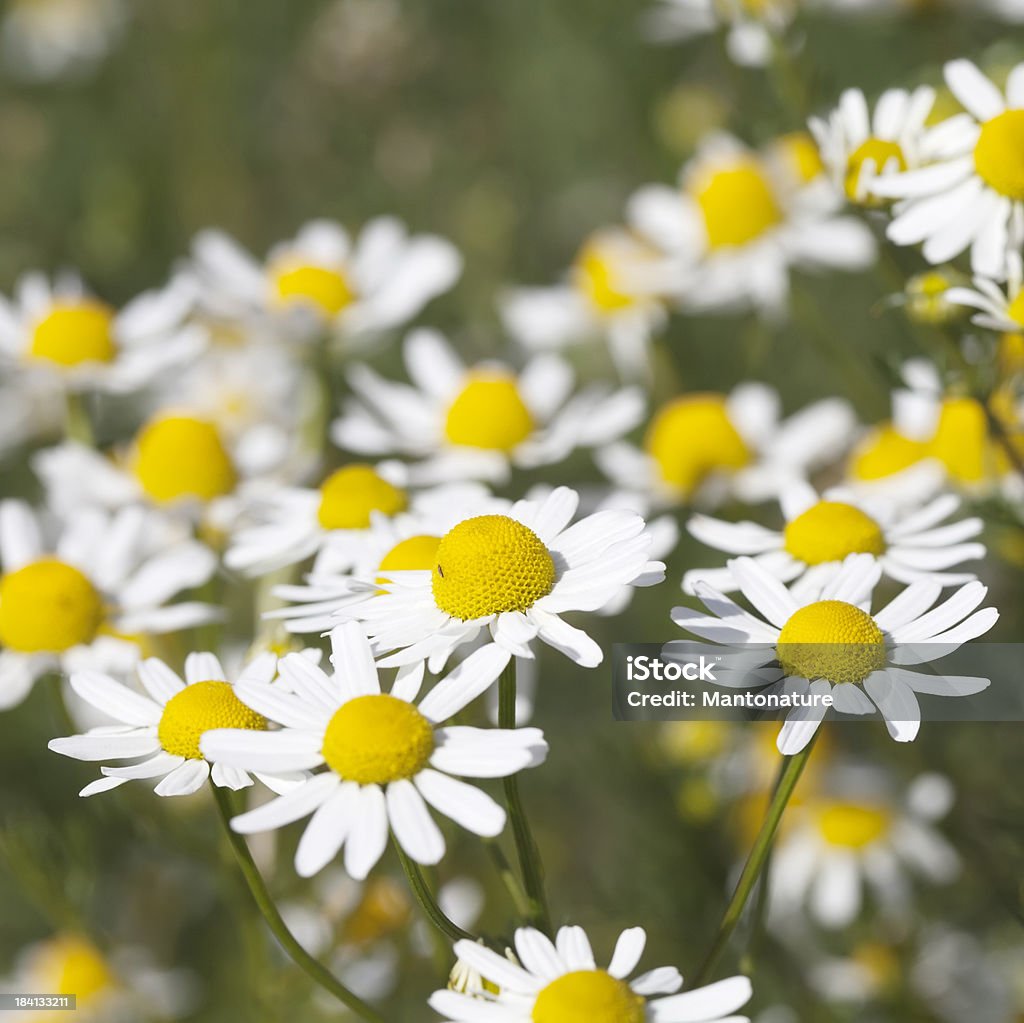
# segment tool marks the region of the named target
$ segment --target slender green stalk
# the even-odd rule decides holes
[[[68,440],[75,441],[89,447],[94,446],[94,435],[85,397],[77,392],[67,391],[66,396],[65,421],[65,435]]]
[[[490,857],[513,903],[518,914],[525,919],[530,917],[531,909],[530,900],[505,853],[496,839],[485,839],[484,843]]]
[[[786,759],[768,810],[726,910],[711,948],[692,982],[692,987],[699,987],[709,980],[720,957],[728,945],[753,889],[767,862],[774,838],[785,809],[810,756],[817,735],[815,731],[815,735],[800,753]]]
[[[434,896],[419,866],[403,850],[396,839],[393,844],[413,893],[430,923],[448,939],[453,942],[464,939],[476,942],[477,938],[454,923],[443,911]]]
[[[532,925],[550,935],[552,930],[544,886],[544,872],[538,848],[529,825],[520,794],[516,775],[510,775],[503,780],[506,802],[526,894],[529,900],[529,919]],[[499,680],[499,728],[516,728],[516,698],[517,690],[515,657],[510,659]]]
[[[305,950],[290,931],[281,916],[252,857],[244,838],[230,828],[232,812],[227,791],[211,784],[221,821],[241,872],[265,922],[291,959],[313,980],[368,1023],[386,1023],[384,1017],[341,983],[328,969]]]

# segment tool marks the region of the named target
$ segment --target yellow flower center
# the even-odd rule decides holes
[[[334,714],[326,729],[322,750],[324,758],[330,768],[343,778],[363,785],[384,784],[413,777],[426,767],[435,747],[433,725],[411,704],[392,695],[374,694],[355,698],[342,705]]]
[[[894,160],[896,170],[901,172],[907,170],[907,162],[901,147],[895,142],[872,137],[863,142],[848,158],[844,185],[847,196],[852,202],[860,202],[865,199],[859,189],[859,185],[863,166],[869,160],[873,162],[875,175],[879,174]],[[869,203],[874,204],[879,200],[868,197]]]
[[[267,720],[241,702],[228,682],[209,679],[191,684],[171,698],[165,706],[158,727],[158,739],[165,752],[190,759],[203,759],[199,744],[202,735],[212,729],[227,728],[265,731],[268,726]]]
[[[46,942],[38,951],[35,967],[38,972],[40,982],[45,982],[48,993],[66,995],[75,994],[79,1000],[78,1009],[88,1008],[85,1002],[115,986],[116,979],[112,970],[99,950],[86,939],[72,935],[58,937]]]
[[[809,184],[823,173],[824,167],[817,144],[807,132],[793,132],[779,138],[775,144],[778,151],[794,176],[801,184]]]
[[[681,397],[665,405],[652,420],[644,440],[645,448],[657,463],[663,481],[679,491],[685,497],[690,496],[713,472],[738,470],[750,462],[751,452],[729,418],[725,400],[721,395],[706,393]]]
[[[413,536],[399,542],[386,553],[378,567],[379,574],[376,580],[379,586],[391,580],[384,573],[389,571],[432,570],[437,562],[437,553],[440,542],[440,537],[422,534]]]
[[[552,590],[556,575],[554,562],[547,548],[534,532],[514,519],[500,515],[485,515],[465,520],[457,525],[442,538],[438,547],[432,581],[433,596],[437,607],[458,619],[469,620],[509,611],[524,611]]]
[[[785,548],[793,557],[810,565],[843,560],[847,555],[855,553],[868,553],[878,556],[885,552],[886,546],[882,531],[877,522],[860,509],[846,503],[831,501],[820,501],[787,524],[784,532]]]
[[[534,431],[534,420],[519,392],[514,378],[494,371],[475,372],[470,374],[467,382],[448,409],[445,424],[445,437],[453,444],[483,449],[510,452]]]
[[[371,525],[371,513],[379,512],[387,516],[393,516],[405,510],[408,502],[406,492],[384,480],[371,466],[363,464],[352,464],[335,471],[321,485],[321,496],[318,512],[318,520],[323,529],[366,529]]]
[[[234,489],[237,479],[236,471],[216,427],[208,421],[184,416],[165,416],[153,420],[142,428],[136,440],[135,473],[144,491],[155,501],[163,503],[189,498],[207,501],[228,494]]]
[[[282,305],[299,304],[311,305],[330,316],[336,315],[355,300],[356,294],[346,277],[341,271],[320,266],[286,263],[272,272],[272,280],[275,296]]]
[[[961,483],[976,483],[986,479],[993,469],[993,451],[986,414],[981,404],[973,398],[948,398],[943,401],[936,433],[929,444],[929,453],[942,462],[951,477]]]
[[[636,303],[636,297],[621,289],[614,259],[607,247],[592,239],[583,246],[577,256],[574,267],[576,282],[593,307],[600,313],[613,313],[628,308]]]
[[[29,564],[0,578],[0,645],[23,653],[46,652],[63,652],[77,645],[90,643],[100,630],[104,615],[102,598],[90,581],[77,569],[56,559],[44,558]]]
[[[362,898],[344,922],[342,929],[342,940],[348,944],[366,945],[400,931],[410,922],[412,915],[409,899],[405,888],[394,879],[386,877],[371,877],[364,883]]]
[[[925,458],[928,452],[926,443],[910,439],[901,434],[889,423],[873,430],[858,446],[851,459],[850,472],[855,479],[866,481],[878,480],[905,470]]]
[[[101,303],[91,300],[82,300],[77,302],[56,304],[36,326],[32,336],[30,351],[32,356],[68,367],[90,362],[111,362],[116,354],[116,347],[112,336],[113,310]]]
[[[1008,317],[1024,329],[1024,288],[1022,288],[1012,299],[1009,303],[1007,310]]]
[[[974,151],[975,168],[980,177],[998,193],[1016,201],[1024,201],[1024,109],[1011,109],[1003,112],[984,124]]]
[[[910,277],[905,290],[907,314],[912,320],[932,325],[946,325],[963,317],[965,311],[963,306],[950,303],[947,298],[948,291],[954,286],[968,283],[952,270],[945,268],[941,270],[930,271]]]
[[[783,220],[783,212],[764,173],[755,160],[744,157],[728,168],[715,170],[705,174],[693,184],[693,193],[703,215],[709,247],[713,249],[745,245],[763,235]]]
[[[871,673],[885,666],[886,657],[883,633],[870,615],[854,605],[839,600],[822,600],[797,610],[782,628],[777,644],[778,659],[787,675],[808,679],[825,679],[834,683],[863,681]]]
[[[889,815],[884,811],[875,807],[852,803],[836,802],[826,806],[818,815],[818,826],[821,834],[825,841],[832,845],[856,849],[861,849],[869,845],[887,833],[891,823]]]
[[[531,1014],[532,1023],[643,1023],[645,1016],[644,999],[632,991],[626,983],[616,979],[603,970],[579,970],[562,975],[545,986],[538,995]]]

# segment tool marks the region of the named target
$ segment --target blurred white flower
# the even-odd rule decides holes
[[[973,287],[951,287],[945,294],[946,301],[977,310],[971,321],[977,325],[995,331],[1013,333],[1024,333],[1024,259],[1019,252],[1012,252],[1008,257],[1006,287],[991,278],[980,276],[974,278]]]

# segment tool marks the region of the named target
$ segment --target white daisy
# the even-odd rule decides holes
[[[211,729],[234,728],[253,733],[267,731],[268,721],[241,701],[238,694],[250,685],[268,685],[277,673],[277,657],[271,653],[257,656],[244,667],[234,685],[228,680],[219,660],[213,653],[191,653],[186,657],[184,681],[161,660],[150,657],[136,667],[147,696],[99,671],[72,672],[69,683],[76,694],[119,724],[92,728],[83,734],[54,739],[47,745],[52,751],[84,762],[139,760],[127,767],[100,767],[102,777],[86,786],[79,794],[84,797],[113,789],[133,779],[160,779],[154,790],[160,797],[194,794],[210,777],[215,785],[236,790],[252,785],[252,779],[244,769],[216,763],[212,768],[200,750],[200,738]],[[286,769],[253,772],[275,792],[285,791],[304,780],[300,768],[294,773]],[[312,658],[302,658],[310,665],[314,665]]]
[[[196,237],[193,247],[193,265],[202,288],[202,306],[216,319],[288,331],[292,337],[314,337],[326,328],[345,336],[396,328],[417,315],[427,302],[451,288],[461,273],[462,258],[451,243],[434,235],[409,235],[401,222],[390,216],[368,221],[353,244],[343,226],[329,220],[314,220],[304,225],[294,239],[275,245],[261,264],[222,231],[205,230]]]
[[[96,390],[123,393],[132,392],[155,382],[160,376],[196,357],[208,341],[204,330],[186,321],[194,306],[196,294],[193,282],[183,274],[176,277],[162,290],[144,293],[118,311],[88,294],[81,280],[74,274],[63,275],[52,284],[40,273],[31,273],[19,280],[13,302],[0,297],[0,360],[27,372],[48,374],[70,391]]]
[[[977,581],[966,584],[936,606],[943,587],[932,579],[913,582],[880,611],[871,613],[872,593],[881,576],[881,567],[872,555],[853,554],[816,593],[793,592],[750,557],[735,559],[727,563],[743,594],[764,618],[752,614],[706,583],[697,582],[693,589],[710,614],[677,606],[671,616],[678,626],[711,643],[737,644],[738,650],[724,655],[716,682],[735,688],[767,687],[764,692],[814,697],[813,705],[794,707],[778,735],[778,749],[785,755],[797,754],[811,739],[828,709],[819,698],[831,693],[836,712],[861,715],[880,710],[890,734],[899,743],[915,739],[922,721],[917,693],[945,696],[970,696],[988,687],[988,679],[923,674],[910,668],[943,657],[990,630],[1000,615],[993,607],[977,610],[987,596],[987,587]],[[665,654],[692,655],[693,643],[669,644]]]
[[[1008,255],[1006,289],[993,279],[980,276],[974,278],[973,287],[952,287],[944,294],[947,302],[977,310],[971,321],[977,325],[993,331],[1012,333],[1024,333],[1024,260],[1019,252],[1013,252]]]
[[[364,879],[385,851],[390,827],[403,850],[419,864],[436,864],[445,852],[445,841],[427,805],[477,834],[494,837],[504,829],[506,812],[483,792],[451,776],[498,779],[543,762],[548,749],[540,730],[441,727],[489,686],[497,651],[491,646],[474,653],[416,704],[424,673],[422,662],[399,671],[390,693],[383,694],[368,640],[358,623],[347,623],[331,631],[333,676],[299,655],[287,655],[279,667],[290,693],[258,681],[239,685],[238,694],[254,711],[284,725],[282,731],[261,733],[220,728],[205,735],[200,744],[206,757],[237,769],[299,771],[327,767],[288,793],[233,820],[232,827],[243,834],[276,829],[313,814],[297,849],[295,866],[299,876],[313,876],[344,848],[345,869],[356,879]]]
[[[139,641],[144,635],[173,632],[219,618],[219,609],[197,602],[169,603],[178,593],[206,583],[216,568],[216,557],[204,545],[166,528],[139,507],[112,515],[93,509],[79,511],[51,544],[33,511],[22,501],[7,500],[0,503],[0,708],[18,704],[38,678],[48,671],[93,667],[103,670],[128,670],[139,658]]]
[[[969,248],[975,273],[1002,280],[1007,274],[1007,255],[1024,241],[1024,64],[1018,65],[1008,77],[1005,96],[972,62],[958,59],[945,65],[945,79],[950,90],[967,111],[947,119],[931,131],[929,146],[932,164],[887,177],[873,186],[876,195],[902,200],[888,229],[888,237],[899,246],[923,243],[924,258],[934,264],[948,262]]]
[[[691,517],[687,529],[700,542],[733,555],[749,555],[768,572],[798,592],[812,591],[837,572],[848,555],[858,553],[876,557],[884,575],[903,584],[928,578],[945,586],[961,584],[975,579],[975,573],[947,571],[964,561],[984,558],[984,545],[966,542],[980,535],[984,523],[975,517],[940,525],[960,507],[960,498],[947,493],[912,511],[900,509],[882,500],[870,500],[838,487],[820,495],[808,484],[795,483],[786,488],[780,502],[785,525],[780,531],[749,521],[734,523],[699,515]],[[739,586],[727,569],[700,569],[689,570],[683,578],[683,589],[692,595],[696,581],[702,580],[727,593]]]
[[[735,1012],[749,1001],[752,993],[750,981],[741,975],[678,994],[684,980],[675,967],[659,967],[629,980],[645,949],[647,933],[637,926],[620,933],[608,968],[598,968],[587,934],[578,926],[560,927],[554,942],[534,928],[519,928],[515,934],[515,961],[470,940],[458,941],[453,948],[460,961],[482,976],[490,989],[473,995],[450,990],[435,991],[428,1003],[450,1023],[715,1023],[748,1023],[747,1017],[735,1016]]]
[[[406,469],[407,482],[420,485],[470,478],[506,481],[513,466],[528,468],[563,461],[576,447],[591,447],[612,441],[636,425],[642,418],[646,401],[640,388],[630,387],[614,391],[597,385],[573,395],[574,373],[566,362],[551,354],[536,356],[518,374],[504,363],[486,362],[467,368],[444,338],[435,331],[417,330],[406,339],[403,355],[412,386],[386,381],[367,366],[355,365],[347,374],[355,395],[346,405],[343,415],[332,424],[332,438],[340,447],[366,455],[401,454],[404,458],[421,459]]]

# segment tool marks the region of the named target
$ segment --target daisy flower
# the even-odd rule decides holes
[[[833,216],[836,196],[829,196],[827,206],[813,190],[787,187],[788,182],[773,175],[771,158],[753,151],[731,136],[716,133],[703,141],[695,157],[683,167],[678,187],[651,185],[640,189],[629,201],[628,216],[633,228],[676,262],[678,269],[678,302],[685,312],[725,312],[750,308],[770,316],[781,316],[787,306],[790,268],[859,270],[871,264],[876,249],[870,229],[856,218]]]
[[[845,452],[856,423],[851,407],[841,399],[824,399],[785,419],[781,418],[778,393],[758,382],[739,384],[729,395],[710,392],[685,394],[663,405],[651,419],[640,449],[627,442],[617,442],[595,453],[602,471],[621,489],[648,495],[655,505],[668,506],[683,503],[716,504],[732,493],[747,501],[762,501],[778,495],[786,485],[835,460]]]
[[[970,248],[972,267],[980,275],[1001,280],[1006,277],[1008,252],[1020,248],[1024,235],[1024,64],[1018,65],[1009,75],[1005,95],[969,60],[956,60],[945,65],[945,77],[948,87],[967,112],[951,117],[932,130],[929,146],[933,163],[876,181],[873,191],[879,196],[901,200],[887,232],[890,240],[899,245],[923,244],[923,255],[932,264],[946,263]]]
[[[1024,333],[1024,260],[1019,252],[1013,252],[1008,256],[1006,289],[993,279],[980,276],[974,278],[973,287],[953,287],[946,292],[945,297],[948,302],[961,306],[965,306],[978,311],[971,319],[974,324],[990,330],[1008,333]]]
[[[812,590],[839,571],[849,554],[867,554],[877,559],[884,575],[903,584],[928,578],[945,586],[973,581],[975,573],[946,571],[964,561],[984,558],[985,546],[967,542],[981,533],[984,523],[976,517],[942,525],[962,504],[957,495],[945,494],[912,511],[899,509],[882,500],[870,500],[838,487],[820,496],[809,484],[793,483],[783,493],[780,504],[785,523],[782,530],[774,530],[749,521],[733,523],[701,515],[692,516],[687,528],[698,541],[732,555],[751,555],[756,562],[782,582],[793,583],[796,591]],[[703,580],[725,592],[738,588],[728,569],[692,569],[684,575],[683,589],[692,595],[696,581]]]
[[[487,981],[487,989],[474,996],[447,989],[433,993],[429,1006],[452,1023],[711,1023],[728,1020],[738,1023],[748,1023],[747,1018],[734,1015],[752,996],[751,984],[746,977],[738,976],[678,994],[684,980],[675,967],[659,967],[630,980],[646,946],[646,932],[637,926],[620,933],[608,968],[598,968],[587,934],[578,926],[560,927],[554,942],[534,928],[518,928],[515,934],[515,959],[507,958],[473,941],[461,940],[453,948],[459,960]]]
[[[422,663],[399,671],[390,693],[383,693],[370,646],[359,624],[347,623],[331,631],[333,674],[329,676],[306,658],[292,653],[281,660],[280,672],[291,693],[259,681],[239,685],[238,694],[253,711],[283,725],[282,731],[261,733],[223,728],[207,733],[199,743],[204,754],[215,762],[242,770],[301,771],[326,767],[288,793],[232,820],[233,829],[244,834],[279,828],[313,814],[298,846],[294,865],[299,876],[313,876],[344,848],[345,870],[358,881],[364,879],[385,851],[390,827],[403,850],[419,864],[437,864],[445,853],[445,841],[427,805],[477,834],[492,837],[504,830],[506,812],[485,793],[452,776],[499,779],[544,762],[548,747],[538,729],[485,729],[442,726],[489,686],[497,651],[491,646],[475,652],[416,704],[424,673]]]
[[[355,394],[331,429],[332,438],[341,448],[372,456],[394,453],[419,461],[407,468],[407,482],[422,485],[461,479],[507,480],[512,467],[531,467],[563,461],[576,447],[606,444],[635,426],[643,416],[645,401],[640,388],[631,387],[612,392],[598,385],[573,395],[573,370],[562,359],[550,354],[534,357],[518,375],[504,363],[486,362],[467,368],[444,338],[435,331],[418,330],[405,339],[404,358],[412,386],[384,380],[366,365],[353,366],[348,378]]]
[[[216,558],[206,547],[178,533],[168,531],[139,507],[112,515],[96,510],[81,510],[51,543],[33,511],[22,501],[8,500],[0,503],[0,708],[19,704],[39,677],[52,670],[70,671],[79,666],[121,671],[130,668],[139,658],[139,641],[144,635],[173,632],[219,618],[219,609],[197,602],[169,603],[178,593],[206,583],[216,568]]]
[[[794,755],[808,744],[828,709],[819,698],[831,693],[837,713],[861,715],[880,710],[890,734],[899,743],[915,739],[922,721],[917,693],[945,696],[970,696],[990,686],[987,679],[922,674],[911,667],[943,657],[990,630],[1000,615],[993,607],[978,610],[988,591],[979,581],[966,584],[937,606],[943,586],[932,580],[916,580],[880,611],[871,612],[872,594],[881,576],[881,566],[872,555],[853,554],[817,592],[802,593],[789,589],[752,558],[737,558],[727,563],[743,594],[762,618],[745,610],[709,584],[697,581],[693,588],[709,614],[683,607],[673,608],[672,619],[681,628],[713,644],[737,644],[738,650],[724,656],[718,683],[739,688],[766,687],[765,693],[810,694],[816,703],[792,709],[776,742],[783,755]],[[668,644],[666,654],[678,651],[689,657],[693,643]]]
[[[53,739],[47,744],[53,752],[86,762],[138,760],[127,767],[100,767],[102,776],[79,792],[84,797],[113,789],[133,779],[159,780],[154,790],[160,796],[190,795],[210,779],[218,786],[236,790],[253,785],[248,771],[223,764],[210,765],[200,749],[200,738],[211,729],[232,728],[254,733],[268,730],[268,720],[242,702],[237,695],[249,685],[269,685],[277,671],[277,657],[270,653],[257,656],[244,667],[234,684],[229,681],[219,660],[213,653],[190,653],[186,659],[184,681],[160,659],[148,658],[135,669],[146,695],[98,671],[72,672],[69,683],[76,695],[118,723],[92,728],[83,734]],[[302,773],[270,768],[264,773],[257,768],[253,773],[274,791],[282,792],[303,780]]]
[[[450,289],[461,273],[462,258],[451,243],[434,235],[409,235],[402,223],[391,216],[369,220],[353,243],[344,227],[330,220],[314,220],[302,226],[295,238],[275,245],[261,263],[220,230],[201,231],[193,243],[193,266],[201,286],[202,305],[214,319],[287,330],[290,335],[310,339],[326,329],[347,336],[390,329],[409,321],[432,299]]]
[[[560,617],[570,611],[596,611],[612,601],[623,587],[654,585],[664,578],[664,564],[647,560],[653,537],[645,531],[643,518],[630,510],[610,509],[594,513],[571,525],[580,500],[577,492],[560,486],[542,501],[521,500],[504,513],[464,517],[440,539],[431,571],[394,571],[382,586],[387,592],[376,599],[340,609],[339,616],[351,616],[364,622],[376,652],[389,654],[381,664],[411,664],[429,657],[431,671],[439,671],[454,650],[489,633],[497,649],[491,663],[494,681],[513,655],[532,658],[531,642],[539,638],[585,667],[595,667],[604,659],[601,647],[583,631]]]
[[[206,344],[206,331],[186,321],[195,303],[195,285],[184,275],[177,276],[163,290],[144,293],[118,311],[90,295],[77,275],[63,275],[51,284],[44,275],[32,272],[19,281],[13,301],[0,297],[0,360],[31,372],[48,374],[68,390],[128,393],[149,385],[166,372],[196,357]]]

